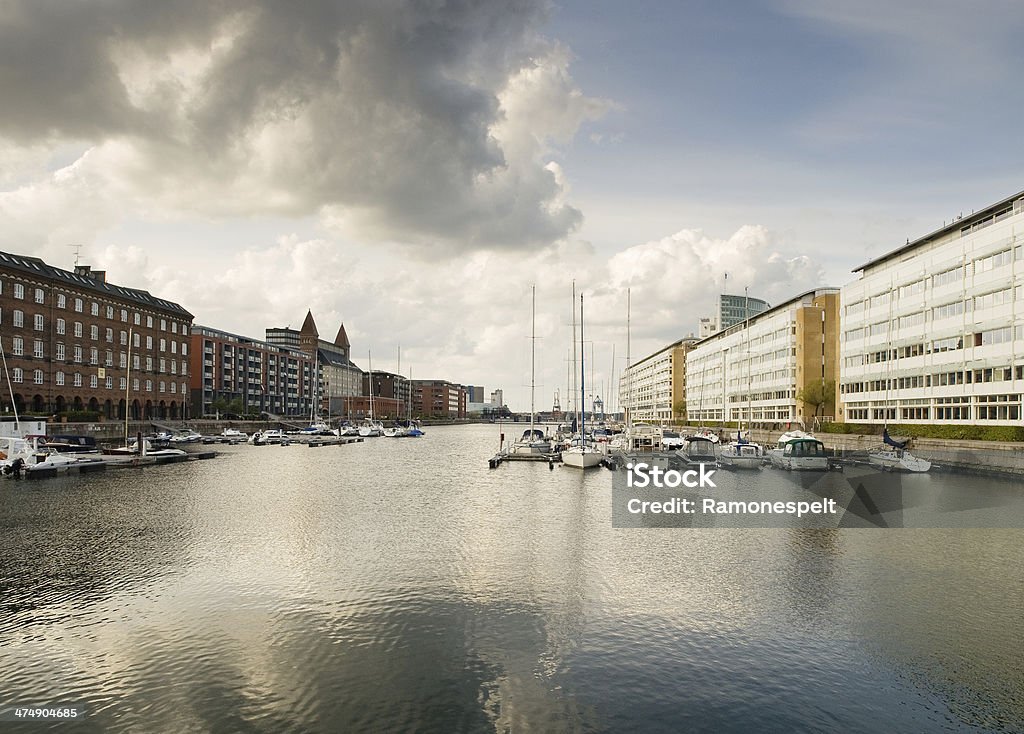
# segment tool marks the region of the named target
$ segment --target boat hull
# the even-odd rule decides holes
[[[884,470],[914,473],[924,473],[929,471],[931,467],[930,461],[912,455],[907,452],[894,452],[882,451],[869,454],[869,463]]]
[[[596,467],[600,465],[604,457],[602,453],[593,449],[582,450],[578,449],[569,449],[562,452],[561,457],[563,465],[574,468],[586,469]]]

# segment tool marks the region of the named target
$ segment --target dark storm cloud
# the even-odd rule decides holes
[[[216,214],[276,211],[294,216],[323,211],[358,235],[409,241],[512,246],[557,240],[578,225],[581,213],[561,201],[562,187],[547,164],[546,139],[558,133],[540,128],[521,133],[530,120],[506,120],[501,99],[518,75],[544,66],[554,46],[537,33],[548,11],[544,0],[400,0],[333,2],[128,2],[59,3],[30,0],[0,4],[0,88],[6,112],[0,117],[0,137],[19,144],[73,140],[98,145],[114,140],[132,151],[121,182],[141,196]],[[572,112],[566,87],[566,116],[580,122],[600,111]],[[534,146],[509,145],[499,131],[518,140],[534,139]]]

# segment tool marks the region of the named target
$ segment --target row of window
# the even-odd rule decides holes
[[[161,318],[159,322],[159,330],[164,331],[170,330],[174,335],[180,332],[183,336],[188,334],[187,324]],[[13,283],[13,298],[21,300],[25,300],[25,286],[20,283]],[[38,304],[45,304],[45,293],[43,289],[38,287],[34,289],[34,302]],[[56,293],[56,307],[60,309],[66,309],[68,297],[62,293]],[[82,298],[74,297],[73,302],[73,308],[75,312],[84,313],[84,302]],[[90,305],[90,312],[92,316],[99,317],[101,312],[101,305],[93,300]],[[105,318],[113,320],[115,316],[115,308],[111,305],[105,305]],[[129,319],[129,311],[121,308],[119,314],[121,322],[128,323]],[[133,315],[134,325],[142,326],[142,315],[136,311]],[[154,328],[155,321],[153,316],[146,315],[146,328]],[[0,279],[0,294],[3,294],[3,281]]]
[[[187,388],[185,383],[179,383],[163,381],[145,380],[144,384],[138,379],[133,379],[133,391],[140,391],[144,385],[145,392],[153,392],[155,386],[158,393],[186,394]],[[67,376],[63,371],[59,371],[54,374],[54,383],[58,386],[66,386],[68,377],[71,377],[71,386],[82,387],[84,382],[83,373],[76,372]],[[25,382],[25,370],[16,367],[10,370],[11,383],[20,384]],[[31,384],[44,385],[44,371],[40,369],[33,369],[31,376]],[[88,375],[89,388],[100,389],[100,378],[96,375]],[[113,376],[104,377],[103,387],[107,389],[114,389]],[[127,390],[127,380],[124,376],[119,381],[119,389]]]
[[[174,359],[168,360],[162,357],[154,361],[154,357],[149,356],[145,358],[146,371],[153,371],[154,364],[158,364],[158,372],[165,373],[169,364],[171,374],[178,374],[178,360]],[[25,356],[25,343],[23,337],[11,337],[11,352],[13,356]],[[66,361],[67,355],[66,345],[62,343],[56,343],[54,351],[54,361]],[[36,338],[33,342],[32,357],[37,358],[44,358],[44,341]],[[73,361],[77,363],[83,362],[83,347],[79,345],[73,345],[72,349]],[[98,348],[92,347],[89,351],[89,363],[95,365],[100,364],[100,354]],[[113,366],[113,350],[105,350],[104,366]],[[127,367],[127,356],[126,352],[119,352],[119,367],[123,368]],[[133,369],[141,369],[142,360],[139,355],[133,355]],[[182,375],[186,373],[187,361],[181,360]]]
[[[154,341],[154,337],[148,334],[145,338],[145,348],[151,350],[158,344],[158,351],[165,352],[169,349],[172,354],[177,354],[179,350],[179,342],[173,340],[169,341],[164,338]],[[24,312],[15,309],[12,314],[13,327],[24,327]],[[36,314],[33,318],[34,322],[33,327],[35,331],[44,331],[44,315]],[[73,325],[73,335],[78,338],[84,338],[84,323],[75,321]],[[67,328],[65,320],[57,318],[56,323],[56,334],[66,336]],[[90,324],[89,338],[97,342],[100,338],[99,326]],[[104,336],[107,343],[114,343],[114,330],[106,327]],[[129,335],[127,331],[121,330],[119,334],[121,345],[128,345]],[[134,347],[141,348],[141,335],[137,333],[132,335],[132,342]],[[188,350],[187,342],[180,342],[180,350],[182,357],[187,356]],[[2,323],[2,310],[0,310],[0,323]]]
[[[844,383],[840,387],[841,393],[846,394],[932,387],[942,387],[955,385],[974,384],[1015,380],[1024,380],[1024,364],[1013,367],[1008,366],[936,373],[903,377]]]
[[[931,284],[934,289],[951,283],[965,281],[969,271],[976,275],[985,273],[1009,264],[1015,259],[1020,260],[1024,259],[1024,246],[1019,245],[987,256],[975,259],[968,265],[959,265],[931,276]],[[847,305],[844,309],[844,315],[848,317],[862,313],[866,308],[888,305],[893,298],[892,291],[886,291]],[[917,281],[899,287],[896,292],[897,298],[905,298],[923,293],[929,278],[923,278]]]

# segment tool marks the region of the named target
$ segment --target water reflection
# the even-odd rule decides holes
[[[81,699],[93,710],[85,731],[364,731],[416,729],[426,731],[629,731],[874,730],[882,720],[893,730],[953,731],[1024,728],[1018,655],[1024,615],[1022,531],[692,528],[613,529],[610,474],[523,464],[486,469],[495,438],[490,427],[435,428],[421,441],[378,440],[334,449],[235,446],[217,461],[3,488],[0,546],[0,689],[7,701]],[[935,475],[899,488],[917,508],[957,508],[975,514],[1014,500],[1006,483]],[[809,496],[826,488],[811,477],[766,471],[746,490],[753,494],[789,487]]]

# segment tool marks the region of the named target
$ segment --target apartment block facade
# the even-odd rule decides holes
[[[693,336],[675,342],[629,366],[620,377],[619,388],[619,403],[627,410],[630,421],[661,424],[685,420],[685,413],[677,411],[677,407],[682,408],[686,401],[686,354],[699,340]]]
[[[741,422],[768,423],[791,422],[813,423],[815,418],[827,419],[835,417],[839,359],[839,288],[820,288],[800,295],[694,344],[686,356],[686,403],[689,422]],[[819,380],[823,386],[831,386],[828,399],[817,405],[810,405],[798,397],[806,387]]]
[[[412,400],[414,417],[435,418],[466,418],[467,396],[463,386],[442,380],[412,380]]]
[[[847,422],[1020,425],[1024,390],[1024,196],[1024,191],[955,221],[855,269],[860,278],[842,288],[841,388],[842,416]]]
[[[37,258],[0,252],[0,339],[12,388],[0,400],[4,412],[12,410],[11,395],[18,410],[53,415],[84,410],[106,418],[181,419],[189,416],[188,391],[191,314],[181,306],[143,291],[107,283],[106,273],[81,264],[69,271],[54,267]]]

